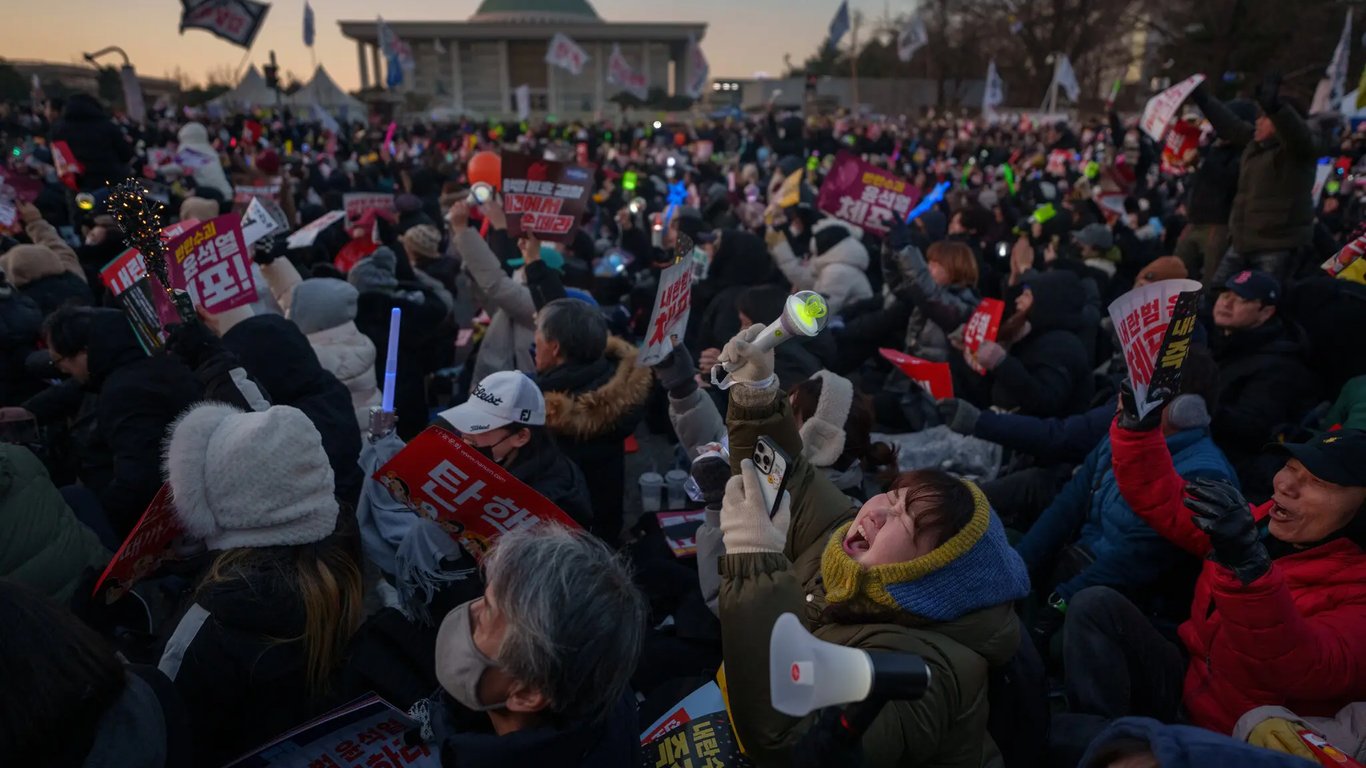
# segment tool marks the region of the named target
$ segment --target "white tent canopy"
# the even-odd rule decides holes
[[[314,104],[336,116],[353,120],[363,118],[366,113],[366,104],[345,93],[326,72],[320,64],[316,70],[311,81],[297,92],[288,98],[287,103],[296,109],[311,109]]]
[[[276,92],[269,88],[259,71],[253,64],[236,87],[208,102],[210,106],[251,109],[257,107],[270,107],[276,104]]]

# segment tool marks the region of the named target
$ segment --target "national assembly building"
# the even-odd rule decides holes
[[[607,81],[607,62],[616,43],[629,64],[645,78],[652,93],[683,94],[689,38],[701,41],[706,29],[706,23],[621,23],[604,21],[586,0],[484,0],[468,21],[385,21],[396,35],[411,47],[415,64],[413,75],[398,88],[398,94],[417,96],[429,109],[448,108],[456,112],[502,119],[517,114],[514,91],[525,84],[529,89],[532,114],[568,118],[593,117],[611,111],[610,99],[622,90]],[[385,83],[376,20],[339,21],[343,36],[356,41],[361,88],[365,90]],[[590,58],[579,75],[546,63],[549,40],[561,32],[583,48]]]

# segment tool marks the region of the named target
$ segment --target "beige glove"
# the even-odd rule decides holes
[[[720,514],[720,526],[727,555],[764,552],[782,553],[785,547],[787,531],[791,520],[790,495],[784,490],[779,506],[779,511],[770,520],[760,488],[764,480],[751,460],[746,459],[741,462],[741,472],[728,480]]]
[[[718,364],[729,376],[727,383],[717,382],[717,372],[713,369],[713,382],[725,388],[733,384],[744,384],[760,388],[770,388],[776,384],[774,373],[774,355],[772,350],[758,350],[753,348],[752,343],[764,330],[765,326],[761,324],[754,324],[743,330],[726,343],[717,359]]]

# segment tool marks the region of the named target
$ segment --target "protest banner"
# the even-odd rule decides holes
[[[644,74],[634,69],[626,59],[620,49],[620,44],[614,44],[608,60],[608,68],[607,77],[608,83],[619,87],[625,92],[644,102],[648,97],[648,80]]]
[[[976,361],[976,354],[984,342],[996,340],[1004,310],[1004,301],[988,298],[981,301],[964,327],[963,336],[964,347],[968,350],[969,364],[978,374],[985,374],[985,369]]]
[[[1349,243],[1332,257],[1325,261],[1320,267],[1329,275],[1337,277],[1366,254],[1366,234],[1365,234]]]
[[[466,444],[459,436],[434,425],[424,431],[375,472],[373,478],[387,489],[393,498],[420,515],[436,522],[477,559],[481,560],[503,532],[549,523],[575,528],[581,527],[551,502]]]
[[[117,297],[148,273],[142,254],[136,249],[128,248],[101,268],[100,273],[101,280],[114,297]]]
[[[1153,406],[1160,406],[1180,391],[1181,375],[1196,327],[1196,313],[1199,305],[1200,293],[1192,291],[1179,294],[1161,344],[1154,359],[1154,369],[1150,380],[1146,401]]]
[[[244,212],[253,198],[278,199],[283,184],[279,177],[274,177],[264,184],[254,185],[239,185],[234,187],[233,211],[239,213]]]
[[[818,208],[844,221],[879,235],[886,234],[893,221],[903,221],[921,195],[917,189],[891,173],[863,161],[847,151],[840,151],[835,158],[834,164],[821,186],[817,200]]]
[[[581,74],[584,66],[590,57],[584,49],[563,33],[557,32],[550,40],[545,58],[546,63],[562,68],[577,76]]]
[[[691,720],[685,725],[642,746],[642,768],[693,768],[697,766],[707,766],[711,768],[747,768],[753,764],[742,754],[727,713],[719,712]]]
[[[696,532],[703,522],[705,516],[702,510],[694,511],[672,511],[655,513],[658,524],[675,558],[695,557],[697,552]]]
[[[344,194],[343,199],[347,228],[352,227],[358,224],[368,211],[373,210],[383,214],[396,215],[396,209],[393,195],[388,193],[357,192]]]
[[[654,307],[647,327],[649,335],[639,354],[639,365],[654,366],[666,358],[681,341],[690,315],[693,266],[692,260],[682,259],[661,272]]]
[[[0,200],[7,200],[22,204],[35,202],[42,189],[42,182],[38,179],[5,167],[0,166]]]
[[[1202,290],[1199,282],[1186,279],[1160,281],[1136,288],[1124,294],[1109,305],[1108,312],[1120,341],[1128,369],[1129,381],[1133,389],[1140,417],[1145,416],[1158,405],[1147,400],[1158,354],[1182,294]]]
[[[250,247],[263,238],[289,230],[282,211],[278,211],[278,204],[275,206],[279,214],[278,218],[268,207],[264,199],[254,197],[250,201],[241,220],[241,227],[243,239],[246,246]]]
[[[292,730],[228,764],[227,768],[348,768],[366,766],[389,768],[441,768],[439,749],[422,743],[408,745],[405,733],[416,726],[416,722],[385,700],[373,694],[327,713]]]
[[[879,353],[903,373],[921,385],[934,399],[939,400],[953,397],[952,375],[948,363],[929,361],[887,348],[879,348]]]
[[[270,7],[268,3],[251,0],[181,0],[183,8],[180,25],[181,35],[188,28],[202,29],[220,38],[245,48],[250,49]]]
[[[116,301],[124,312],[144,351],[149,354],[164,348],[167,335],[165,330],[167,326],[183,322],[173,300],[152,276],[144,273],[116,297]]]
[[[240,228],[240,216],[230,213],[199,224],[167,244],[169,287],[187,291],[195,305],[210,313],[219,313],[249,304],[257,300],[255,279],[250,266],[250,256]]]
[[[1142,131],[1159,144],[1163,142],[1168,129],[1174,120],[1181,106],[1200,83],[1206,79],[1203,74],[1196,74],[1151,98],[1146,104],[1139,124]]]
[[[289,235],[287,239],[287,248],[294,249],[311,247],[323,230],[343,219],[345,215],[344,211],[338,210],[332,210],[305,225]]]
[[[718,684],[714,681],[709,681],[687,696],[643,731],[641,735],[642,746],[682,727],[692,721],[709,715],[725,712],[725,702]]]
[[[502,155],[502,187],[509,236],[515,239],[529,233],[543,241],[565,242],[569,240],[586,208],[592,189],[592,173],[581,166],[536,158],[523,153],[507,152]]]
[[[185,532],[176,516],[169,485],[163,484],[134,527],[94,584],[92,597],[99,597],[103,590],[105,604],[111,604],[124,595],[134,584],[154,572],[165,560],[178,558],[172,546],[173,541]]]
[[[1198,156],[1200,137],[1200,128],[1186,121],[1175,121],[1169,131],[1162,151],[1161,164],[1164,172],[1176,175],[1182,175],[1195,166]]]

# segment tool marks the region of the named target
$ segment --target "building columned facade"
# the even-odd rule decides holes
[[[468,21],[386,21],[390,27],[414,51],[415,71],[397,90],[426,98],[428,108],[443,108],[495,118],[509,117],[516,113],[514,90],[524,85],[530,89],[532,114],[576,118],[608,113],[611,98],[622,90],[607,81],[608,61],[615,43],[631,66],[645,76],[650,88],[672,96],[683,93],[689,38],[701,41],[706,29],[705,23],[617,23],[604,21],[586,0],[485,0]],[[343,36],[356,41],[361,88],[382,87],[385,82],[376,21],[339,21]],[[550,40],[557,32],[567,35],[587,52],[589,59],[579,76],[544,61]]]

